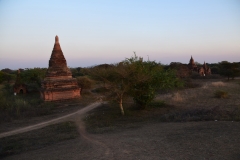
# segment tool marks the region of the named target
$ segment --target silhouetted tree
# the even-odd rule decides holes
[[[1,70],[1,71],[5,73],[6,73],[10,74],[14,71],[8,68],[6,68]]]
[[[191,72],[187,65],[185,64],[184,64],[177,62],[171,62],[170,65],[170,69],[172,69],[176,70],[176,75],[180,78],[185,78],[190,76]]]
[[[38,87],[42,86],[41,85],[41,81],[44,79],[46,72],[47,69],[45,68],[36,68],[30,69],[32,68],[27,68],[22,72],[21,73],[21,78],[24,84],[25,83],[32,83],[37,84]]]
[[[15,79],[16,76],[14,74],[10,74],[5,72],[0,71],[0,83],[5,82],[3,81],[8,81],[6,82],[10,83],[10,81]]]
[[[223,61],[219,63],[220,75],[222,75],[228,78],[229,81],[229,77],[230,78],[234,79],[235,77],[240,75],[240,67],[239,63],[234,62],[232,63],[231,63],[227,61]]]
[[[106,65],[96,66],[88,70],[88,74],[93,78],[98,81],[100,81],[104,82],[104,87],[112,94],[110,94],[112,99],[116,101],[119,105],[121,112],[122,115],[124,115],[123,100],[123,99],[125,95],[129,89],[130,85],[129,80],[131,71],[130,71],[121,63],[116,63],[118,64],[110,65]]]
[[[85,76],[80,76],[82,77],[77,77],[77,79],[78,85],[81,89],[80,93],[82,94],[82,91],[85,89],[91,89],[92,85],[93,85],[93,81],[87,77]]]

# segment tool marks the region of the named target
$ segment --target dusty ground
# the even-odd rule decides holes
[[[76,115],[81,116],[87,112],[95,108],[101,104],[103,102],[96,102],[94,103],[93,103],[84,108],[82,108],[72,113],[64,115],[65,116],[60,116],[60,117],[45,121],[43,121],[40,123],[35,124],[24,127],[23,127],[9,131],[4,132],[0,133],[0,138],[9,136],[26,132],[42,128],[49,125],[54,124],[72,119],[72,117],[76,117]]]
[[[37,150],[35,150],[12,156],[5,158],[6,159],[45,159],[43,160],[52,159],[83,159],[87,160],[98,159],[149,159],[153,160],[166,159],[211,159],[217,159],[236,160],[240,159],[240,123],[236,122],[197,122],[175,123],[166,123],[144,124],[140,127],[110,133],[98,134],[86,134],[80,121],[80,137],[72,140],[66,141]]]
[[[96,105],[90,105],[85,109],[54,120],[56,122],[64,120],[70,120],[75,122],[78,128],[79,134],[78,138],[57,143],[58,144],[50,144],[46,147],[36,150],[32,150],[4,158],[5,159],[20,159],[18,160],[35,159],[43,160],[51,159],[83,159],[87,160],[98,159],[135,159],[149,159],[153,160],[166,159],[217,159],[236,160],[240,159],[240,123],[228,121],[228,122],[221,121],[170,123],[166,123],[137,122],[126,128],[119,128],[110,132],[106,132],[102,134],[90,134],[85,131],[85,127],[82,120],[85,112],[90,110],[96,107]],[[39,125],[28,127],[34,129]],[[53,124],[48,121],[43,124]],[[39,130],[35,130],[35,134],[37,134]]]
[[[230,81],[215,79],[208,79],[204,80],[192,80],[192,83],[199,85],[199,87],[195,88],[191,88],[177,91],[175,92],[164,94],[160,94],[155,98],[159,100],[163,100],[168,104],[173,105],[177,107],[186,108],[212,108],[218,106],[224,108],[224,109],[228,108],[230,109],[235,107],[239,107],[240,103],[239,94],[240,96],[240,82],[238,79],[234,81]],[[228,96],[227,98],[216,98],[214,97],[214,93],[220,90],[225,92],[229,95]]]
[[[45,159],[43,160],[52,159],[82,159],[86,160],[99,159],[117,159],[127,159],[131,160],[146,159],[152,160],[167,159],[191,159],[198,160],[207,159],[240,160],[240,122],[225,121],[179,122],[175,123],[165,122],[137,122],[130,126],[132,127],[119,128],[110,132],[105,132],[101,134],[91,134],[86,132],[83,121],[82,120],[85,112],[76,112],[64,118],[57,117],[59,118],[53,122],[56,123],[65,120],[70,120],[75,122],[78,127],[79,134],[78,138],[57,143],[40,149],[28,151],[20,154],[7,157],[4,159]],[[235,107],[239,105],[239,86],[226,83],[222,83],[216,82],[203,84],[201,88],[184,90],[180,91],[176,94],[166,95],[159,95],[157,99],[164,99],[169,103],[180,107],[185,106],[186,108],[191,107],[213,107],[217,105],[224,107]],[[230,94],[230,98],[226,99],[214,99],[213,95],[214,91],[219,89],[226,90]],[[45,120],[44,124],[52,124],[45,121]],[[203,100],[198,99],[202,97]],[[39,132],[35,130],[36,134]],[[13,133],[19,132],[18,130]],[[91,108],[86,109],[90,110]]]

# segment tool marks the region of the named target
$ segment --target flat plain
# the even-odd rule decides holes
[[[108,104],[103,104],[83,115],[76,114],[65,121],[42,128],[0,139],[1,143],[1,158],[6,159],[108,159],[226,159],[231,160],[240,159],[240,128],[239,117],[240,105],[239,101],[240,89],[239,80],[232,81],[228,82],[223,80],[192,80],[197,87],[163,93],[159,93],[155,99],[156,103],[164,100],[165,105],[158,107],[152,107],[142,111],[132,109],[130,105],[125,104],[126,115],[124,117],[120,115],[119,110],[116,105]],[[80,105],[70,107],[66,106],[61,108],[65,113],[75,112]],[[8,127],[1,123],[1,129],[6,131],[15,127],[17,122],[7,123]],[[38,122],[42,122],[51,117],[60,117],[64,115],[62,112],[48,117],[38,117]],[[228,98],[217,98],[215,94],[218,90],[227,92]],[[7,149],[3,147],[3,142],[6,144],[13,143],[13,146]],[[25,121],[20,125],[32,125],[33,122]],[[80,108],[84,108],[87,104],[82,104]]]

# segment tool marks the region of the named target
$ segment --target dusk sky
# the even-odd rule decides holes
[[[188,63],[191,56],[198,62],[216,63],[225,60],[231,62],[240,62],[240,0],[118,0],[52,0],[0,0],[0,69],[7,68],[13,69],[24,68],[43,67],[47,68],[49,59],[53,48],[56,34],[58,35],[61,47],[69,67],[86,67],[106,63],[115,63],[131,57],[136,52],[137,56],[165,64],[172,62],[177,62]]]

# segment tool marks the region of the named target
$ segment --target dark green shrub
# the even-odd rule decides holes
[[[81,89],[80,93],[81,92],[82,94],[83,89],[91,89],[92,85],[93,85],[93,81],[87,77],[85,76],[81,76],[83,77],[78,77],[77,80],[78,85]]]

